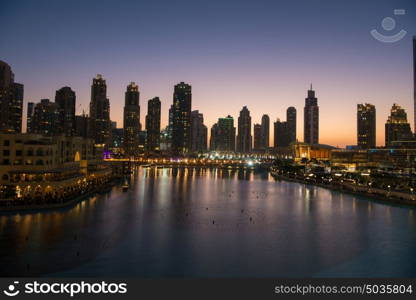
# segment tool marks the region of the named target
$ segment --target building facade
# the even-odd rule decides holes
[[[149,100],[148,103],[148,110],[146,118],[146,129],[147,133],[146,138],[146,150],[150,152],[156,152],[160,151],[161,121],[161,102],[158,96],[154,98]]]
[[[311,144],[319,144],[319,111],[318,100],[315,96],[315,91],[313,90],[311,84],[310,90],[308,90],[308,95],[305,99],[304,116],[304,143]]]
[[[367,104],[357,104],[357,144],[360,149],[367,149],[376,147],[376,110],[374,105],[366,103]]]
[[[48,136],[55,136],[61,134],[60,112],[56,103],[52,102],[48,99],[41,99],[41,101],[34,106],[34,110],[33,115],[31,122],[31,132],[34,133],[43,135]]]
[[[59,114],[59,132],[63,133],[66,136],[75,136],[75,119],[76,99],[76,95],[74,91],[69,87],[64,87],[56,91],[55,102],[58,108]]]
[[[189,152],[191,144],[190,130],[191,122],[192,91],[190,85],[182,82],[174,86],[173,105],[171,108],[172,120],[172,136],[171,149],[174,155],[183,155]]]
[[[0,132],[9,132],[20,133],[22,129],[23,101],[24,93],[24,87],[22,84],[14,82],[14,75],[10,66],[6,63],[0,60]]]
[[[107,89],[106,82],[99,73],[93,80],[91,88],[90,115],[89,122],[90,122],[89,129],[89,137],[91,137],[97,145],[100,145],[104,148],[108,148],[110,144],[111,140],[110,107],[109,99],[107,97]]]
[[[251,124],[251,118],[250,113],[247,107],[245,105],[240,112],[240,114],[238,120],[238,124],[237,147],[237,152],[244,153],[250,153],[252,149],[252,145]]]
[[[297,112],[295,107],[289,107],[286,112],[286,119],[288,130],[288,135],[289,143],[293,143],[296,142],[297,120]]]
[[[141,129],[140,120],[140,108],[139,99],[140,95],[138,85],[132,81],[127,87],[125,94],[125,101],[123,123],[123,132],[124,136],[123,143],[124,150],[126,155],[130,156],[134,156],[138,154],[138,142],[139,136],[138,134]]]
[[[393,104],[393,105],[390,111],[390,115],[385,125],[385,144],[387,148],[393,146],[394,142],[405,141],[410,141],[414,140],[413,134],[411,130],[410,125],[407,120],[407,114],[405,110],[401,106],[397,104]]]
[[[262,141],[262,125],[260,124],[254,124],[253,128],[254,142],[253,146],[253,150],[258,151],[264,150],[264,147]]]
[[[262,116],[261,123],[261,144],[260,148],[263,150],[267,150],[269,147],[270,143],[269,138],[270,140],[270,119],[268,115],[266,114]]]
[[[203,114],[201,113],[197,110],[191,112],[191,144],[190,151],[193,152],[203,152],[207,151],[207,128],[204,124],[204,121]]]
[[[234,120],[232,116],[228,115],[227,117],[223,118],[219,118],[217,123],[213,125],[211,129],[210,148],[211,151],[234,152],[236,149],[235,145],[236,143],[236,129],[234,125]]]

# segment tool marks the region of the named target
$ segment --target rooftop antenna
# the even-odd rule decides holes
[[[312,82],[310,85],[310,89],[312,92]]]

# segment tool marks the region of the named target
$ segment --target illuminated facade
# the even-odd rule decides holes
[[[261,123],[261,143],[260,148],[263,150],[267,150],[269,147],[270,143],[269,138],[270,140],[270,119],[268,115],[266,114],[262,116]]]
[[[106,88],[107,90],[106,82],[99,73],[93,80],[91,88],[90,114],[89,137],[93,139],[97,145],[101,145],[104,149],[109,147],[110,142],[111,129],[110,118],[110,105],[109,100],[107,97]]]
[[[139,134],[140,129],[141,131],[140,117],[139,92],[138,85],[132,81],[127,87],[125,94],[125,103],[124,110],[123,127],[124,131],[123,132],[124,136],[123,143],[124,150],[126,155],[130,156],[134,156],[138,154]]]
[[[174,155],[183,155],[188,153],[190,149],[191,143],[190,131],[192,98],[192,94],[191,85],[182,82],[174,86],[173,104],[171,108],[172,120],[172,136],[171,149]]]
[[[0,60],[0,131],[5,132],[9,132],[20,133],[22,130],[23,98],[24,94],[24,87],[22,84],[14,82],[14,75],[10,66],[6,63]]]
[[[234,126],[234,120],[232,116],[228,115],[227,117],[223,118],[219,118],[217,123],[213,125],[211,129],[210,146],[210,150],[212,151],[231,152],[235,152],[236,133],[236,129]]]
[[[359,148],[363,149],[376,148],[376,110],[374,105],[365,103],[367,104],[357,104],[357,144]]]

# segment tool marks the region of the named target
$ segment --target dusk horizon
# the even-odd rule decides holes
[[[54,101],[55,91],[68,85],[76,92],[77,100],[76,114],[88,113],[92,80],[96,74],[101,74],[107,83],[110,103],[110,118],[122,127],[125,89],[131,81],[139,85],[141,110],[140,119],[143,128],[148,99],[158,96],[161,101],[161,128],[167,126],[168,110],[172,102],[173,86],[182,81],[192,85],[192,109],[204,114],[204,124],[209,128],[220,118],[230,115],[236,120],[243,105],[251,111],[252,123],[260,123],[263,114],[268,114],[272,123],[277,119],[286,120],[286,108],[293,106],[298,110],[297,139],[303,141],[303,108],[309,85],[313,84],[320,109],[320,143],[343,147],[356,144],[356,110],[359,103],[375,104],[377,115],[377,146],[384,146],[384,125],[394,102],[406,109],[409,122],[413,128],[412,38],[416,24],[413,9],[416,5],[411,1],[383,1],[373,5],[344,4],[328,2],[317,6],[315,1],[243,3],[209,4],[181,2],[175,5],[171,4],[128,3],[120,7],[109,1],[104,1],[94,15],[94,3],[73,2],[65,6],[65,16],[60,15],[62,2],[48,3],[40,1],[36,3],[7,3],[0,13],[3,32],[9,42],[0,45],[0,58],[11,66],[17,81],[25,84],[24,117],[28,101],[36,103],[45,98]],[[408,33],[400,42],[388,44],[377,41],[370,34],[371,28],[379,29],[381,20],[386,16],[393,16],[393,9],[406,8],[406,15],[396,17],[397,29],[404,28]],[[137,17],[125,18],[125,13],[133,13],[138,10]],[[269,142],[273,146],[273,133]]]

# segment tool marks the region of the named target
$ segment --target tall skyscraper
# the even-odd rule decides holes
[[[111,140],[110,107],[109,99],[107,98],[106,87],[107,89],[106,82],[99,73],[93,80],[91,88],[90,116],[89,136],[94,139],[95,143],[101,145],[105,148],[109,147]]]
[[[54,136],[60,134],[60,118],[59,109],[56,103],[52,102],[48,99],[41,99],[41,101],[35,105],[34,110],[33,116],[31,124],[32,128],[32,132],[35,133],[44,135],[49,136]]]
[[[286,120],[287,124],[288,134],[289,143],[293,143],[296,142],[296,136],[297,124],[296,126],[297,118],[297,112],[295,107],[289,107],[286,112]]]
[[[141,130],[140,121],[139,91],[137,83],[131,82],[127,87],[125,94],[124,119],[123,117],[123,131],[124,137],[123,142],[123,146],[126,154],[130,156],[138,155],[139,131]]]
[[[228,115],[227,117],[223,118],[219,118],[217,123],[213,125],[211,129],[210,146],[210,150],[218,151],[231,152],[235,152],[236,130],[234,126],[234,120],[232,116]]]
[[[33,131],[32,126],[32,122],[34,111],[34,105],[36,105],[32,102],[28,102],[27,109],[27,115],[26,124],[27,122],[26,128],[26,132],[28,133],[32,133]]]
[[[266,150],[269,148],[270,127],[270,119],[268,115],[266,114],[262,116],[261,125],[261,149]]]
[[[357,145],[362,149],[376,148],[376,110],[374,105],[365,103],[367,104],[357,104]]]
[[[238,120],[238,124],[237,147],[237,152],[243,153],[247,153],[251,152],[252,146],[251,123],[251,118],[250,113],[246,106],[244,106],[240,113]]]
[[[290,145],[290,141],[289,130],[288,122],[284,122],[277,119],[277,120],[274,124],[274,148],[287,147]]]
[[[254,136],[254,142],[253,149],[257,151],[261,150],[265,150],[264,149],[262,141],[262,126],[259,124],[254,124],[253,128]]]
[[[146,132],[147,130],[146,143],[147,151],[154,152],[160,150],[160,136],[161,128],[160,130],[161,110],[161,103],[159,97],[152,98],[148,102],[148,109],[146,119]]]
[[[55,98],[55,103],[57,104],[59,112],[59,127],[60,127],[59,131],[66,136],[73,136],[75,133],[75,115],[76,99],[76,95],[74,91],[69,87],[64,87],[56,91]]]
[[[10,66],[6,63],[0,60],[0,131],[7,132],[15,132],[20,133],[22,130],[23,98],[24,94],[24,85],[14,82],[14,75]]]
[[[204,124],[203,114],[201,113],[197,110],[191,112],[191,144],[190,151],[193,152],[205,152],[207,149],[207,128]]]
[[[414,95],[414,131],[416,135],[416,36],[413,36],[413,75],[414,83],[413,81]]]
[[[385,125],[385,143],[386,147],[394,146],[394,142],[403,141],[410,141],[414,139],[410,126],[407,120],[407,114],[403,108],[397,104],[393,104],[392,109],[391,107],[390,115]]]
[[[319,111],[318,100],[315,96],[315,92],[312,88],[312,83],[309,91],[308,89],[308,95],[305,99],[304,118],[304,142],[308,144],[319,144]]]
[[[191,114],[192,98],[191,86],[183,82],[182,82],[174,86],[173,104],[172,111],[172,144],[171,146],[173,154],[178,155],[182,155],[188,153],[191,144],[190,131]]]

